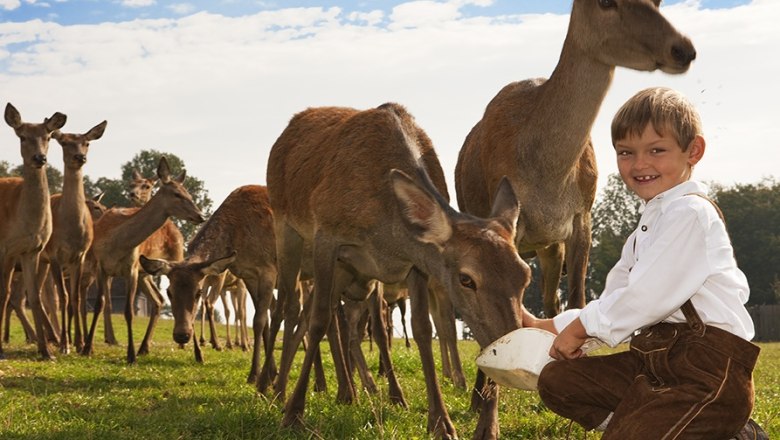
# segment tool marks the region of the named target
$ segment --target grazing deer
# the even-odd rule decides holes
[[[455,211],[443,199],[438,188],[445,188],[443,173],[429,138],[401,105],[390,103],[365,111],[335,107],[311,108],[295,115],[272,147],[267,168],[268,187],[275,220],[280,297],[294,294],[306,242],[313,246],[314,290],[307,334],[310,338],[294,393],[286,403],[282,425],[301,423],[311,367],[326,331],[330,340],[338,341],[337,326],[331,325],[332,313],[343,291],[354,300],[367,298],[372,279],[391,284],[406,280],[412,303],[413,334],[421,355],[429,405],[427,429],[440,437],[453,438],[457,436],[444,403],[435,373],[428,306],[428,279],[437,277],[483,347],[521,324],[522,294],[530,276],[530,268],[520,259],[514,244],[515,225],[519,211],[517,200],[508,182],[501,184],[489,219],[484,219]],[[335,364],[337,377],[347,377],[346,364]]]
[[[91,354],[97,321],[104,305],[105,293],[109,290],[113,277],[124,277],[126,293],[125,318],[127,325],[128,337],[127,360],[131,364],[136,362],[136,354],[132,329],[135,296],[139,275],[138,257],[142,243],[159,228],[172,216],[197,223],[202,223],[205,219],[182,183],[186,175],[184,171],[175,179],[171,178],[168,163],[165,157],[161,157],[157,171],[161,184],[160,188],[147,204],[140,208],[111,209],[105,212],[95,224],[92,249],[97,263],[97,272],[98,294],[95,304],[95,309],[88,337],[82,353],[86,355]],[[149,342],[158,318],[163,299],[153,295],[150,299],[156,304],[155,313],[151,318],[139,350],[148,351]]]
[[[141,244],[140,253],[150,258],[158,258],[173,261],[180,261],[184,259],[184,239],[180,229],[168,218],[161,228],[157,229],[154,233]],[[132,179],[128,185],[128,197],[135,207],[142,208],[151,198],[155,187],[158,181],[157,177],[144,178],[137,170],[133,170]],[[110,293],[108,291],[105,302],[104,325],[104,334],[105,342],[113,345],[117,344],[112,323],[112,303]],[[138,289],[149,298],[156,297],[162,297],[159,288],[151,276],[144,272],[139,274]],[[141,347],[138,354],[145,354],[148,347]]]
[[[41,123],[31,123],[23,122],[17,109],[8,102],[4,115],[6,122],[20,139],[22,160],[22,178],[14,177],[0,178],[0,321],[4,320],[16,261],[20,263],[25,287],[32,308],[38,343],[38,352],[45,359],[52,359],[44,329],[51,326],[41,304],[40,293],[42,280],[37,276],[40,254],[52,234],[52,218],[48,185],[45,167],[51,134],[63,126],[68,118],[58,111]],[[5,358],[0,338],[0,359]]]
[[[568,30],[557,66],[548,80],[535,79],[511,83],[503,88],[489,103],[482,118],[466,137],[457,162],[455,177],[458,204],[461,209],[475,215],[485,215],[489,210],[497,187],[504,176],[509,179],[523,210],[518,220],[516,242],[518,250],[525,255],[535,254],[539,257],[545,316],[558,314],[560,307],[557,290],[562,273],[564,257],[569,289],[568,307],[583,307],[585,303],[585,279],[590,243],[590,212],[596,193],[597,172],[590,131],[603,100],[610,86],[616,65],[643,71],[661,70],[667,73],[678,74],[687,71],[696,54],[691,41],[682,35],[663,17],[658,8],[661,0],[574,0]]]
[[[198,232],[189,244],[187,258],[180,262],[171,262],[160,259],[149,259],[142,255],[139,261],[146,272],[153,274],[163,274],[169,278],[168,293],[175,321],[173,335],[174,341],[181,344],[187,343],[192,338],[194,343],[196,361],[203,361],[194,331],[194,321],[201,295],[203,279],[207,276],[221,274],[228,269],[245,283],[256,309],[253,321],[254,343],[252,361],[248,378],[249,383],[262,382],[265,388],[270,384],[273,365],[273,342],[262,337],[263,329],[268,325],[268,311],[271,306],[276,278],[276,253],[272,214],[266,188],[258,185],[246,185],[238,188],[231,193]],[[265,361],[260,372],[261,345],[265,341]]]
[[[81,306],[80,290],[83,265],[87,252],[93,240],[93,229],[92,216],[87,205],[84,189],[82,166],[86,163],[90,142],[101,138],[108,122],[104,121],[83,134],[55,132],[51,135],[62,147],[64,164],[63,189],[61,194],[55,194],[51,198],[52,222],[53,226],[52,235],[43,252],[39,276],[45,277],[50,265],[53,282],[60,295],[61,326],[60,345],[60,353],[70,353],[70,340],[69,297],[73,297],[72,310],[80,310]],[[85,326],[82,333],[81,320],[76,319],[74,334],[74,344],[79,351],[83,348],[83,336],[86,332]],[[65,273],[69,279],[69,287],[65,282]]]

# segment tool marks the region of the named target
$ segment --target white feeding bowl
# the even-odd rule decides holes
[[[513,331],[501,337],[486,347],[476,359],[477,366],[488,376],[499,385],[528,390],[536,390],[539,373],[546,364],[553,360],[549,355],[549,350],[555,337],[553,333],[538,328],[524,327]]]
[[[548,331],[530,327],[525,327],[513,331],[499,338],[484,349],[476,359],[477,366],[494,381],[500,385],[526,390],[536,390],[539,375],[545,365],[553,360],[548,354],[556,335]],[[582,348],[584,352],[592,351],[600,345],[599,340],[591,339]]]

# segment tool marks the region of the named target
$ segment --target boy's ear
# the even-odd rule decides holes
[[[706,147],[706,143],[704,139],[701,135],[696,135],[689,145],[688,150],[688,164],[692,166],[696,165],[702,158],[704,154]]]

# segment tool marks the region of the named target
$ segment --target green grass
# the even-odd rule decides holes
[[[172,322],[161,319],[150,355],[140,357],[136,365],[125,364],[126,348],[96,343],[93,356],[86,358],[75,354],[61,355],[53,362],[38,361],[34,345],[24,344],[20,326],[12,325],[11,343],[4,347],[8,360],[0,361],[0,439],[403,439],[426,438],[427,406],[424,381],[416,348],[407,350],[399,340],[394,345],[394,364],[410,408],[405,410],[389,403],[384,379],[375,377],[382,390],[378,395],[361,394],[356,405],[335,404],[335,377],[328,373],[328,393],[308,393],[304,429],[280,429],[282,405],[254,392],[254,387],[245,383],[251,354],[237,350],[218,352],[204,348],[205,365],[194,363],[191,344],[183,351],[171,340]],[[569,423],[546,409],[535,393],[503,388],[501,392],[500,417],[502,439],[566,439]],[[753,417],[768,430],[771,438],[780,438],[780,343],[764,343],[756,372],[756,404]],[[450,414],[461,438],[470,438],[478,419],[469,410],[470,395],[453,387],[447,380],[440,378]],[[478,348],[475,342],[461,342],[460,347],[468,382],[473,382]],[[125,340],[124,320],[118,314],[114,319],[120,342]],[[375,374],[378,362],[377,350],[369,352],[366,344],[367,360]],[[141,317],[135,322],[136,341],[140,341],[146,321]],[[571,438],[583,438],[586,434],[576,425],[571,427]],[[297,377],[297,363],[290,378],[289,395]],[[331,363],[325,342],[323,356],[327,370]],[[598,434],[588,433],[587,438],[598,438]],[[95,339],[102,342],[102,333]]]

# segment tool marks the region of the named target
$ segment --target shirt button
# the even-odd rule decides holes
[[[648,231],[647,230],[647,226],[646,225],[642,225],[641,227],[641,231],[644,232]]]

